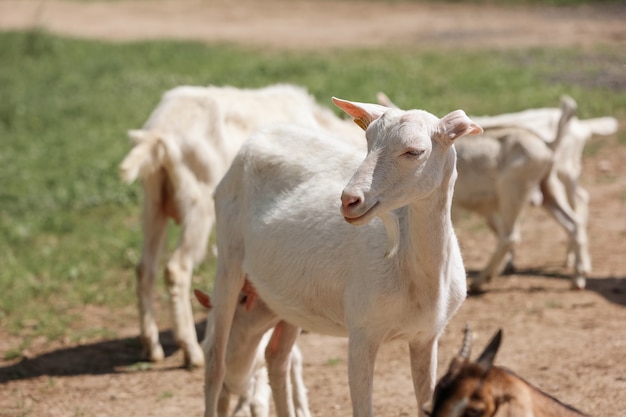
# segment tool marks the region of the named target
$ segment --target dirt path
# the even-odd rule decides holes
[[[234,42],[249,45],[296,48],[316,48],[395,44],[408,44],[423,47],[502,47],[553,45],[587,46],[598,43],[626,43],[626,4],[586,6],[577,8],[531,7],[505,8],[490,6],[403,3],[383,4],[376,2],[305,0],[191,0],[83,2],[4,0],[0,2],[0,29],[29,27],[36,25],[67,35],[120,40],[168,38]]]
[[[517,251],[519,273],[490,284],[488,294],[468,299],[445,333],[440,343],[440,375],[459,346],[463,325],[470,320],[474,326],[477,352],[498,327],[505,329],[504,343],[496,361],[513,369],[552,394],[598,417],[623,415],[626,408],[626,230],[626,150],[613,138],[593,140],[600,150],[584,162],[583,183],[591,195],[589,232],[594,269],[586,291],[570,291],[566,270],[561,265],[565,249],[565,234],[540,209],[528,209],[522,228],[523,243]],[[517,47],[533,45],[582,45],[626,43],[626,5],[573,8],[501,8],[427,4],[403,4],[383,5],[374,2],[288,1],[262,0],[94,2],[4,1],[0,1],[0,29],[31,27],[33,23],[63,34],[118,40],[168,38],[230,41],[249,45],[297,48],[317,48],[363,45],[403,44],[431,47]],[[80,343],[36,341],[22,361],[0,361],[0,416],[200,416],[203,411],[203,372],[181,370],[182,357],[173,345],[170,332],[163,332],[168,357],[164,363],[147,370],[136,364],[139,353],[134,305],[116,313],[128,324],[117,330],[119,339]],[[305,377],[315,417],[351,415],[346,368],[346,340],[306,333],[299,342],[305,356]],[[416,416],[406,345],[396,343],[383,347],[377,362],[374,400],[377,416]],[[483,266],[495,242],[482,223],[470,217],[460,224],[459,235],[468,269],[473,271]],[[91,307],[84,310],[81,325],[103,326],[111,312]],[[19,346],[19,342],[0,330],[0,348]],[[168,326],[164,307],[162,329]]]

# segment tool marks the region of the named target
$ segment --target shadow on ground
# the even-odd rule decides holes
[[[622,306],[626,306],[626,277],[621,277],[609,276],[607,277],[591,277],[587,279],[586,291],[592,291],[603,297],[608,301]],[[569,281],[572,275],[564,273],[544,270],[533,268],[528,269],[517,270],[513,273],[506,274],[498,278],[504,280],[509,276],[515,275],[519,277],[529,276]],[[506,286],[498,288],[487,288],[480,293],[472,293],[468,295],[479,297],[484,294],[488,293],[499,293],[515,291],[521,291],[530,293],[544,291],[577,291],[567,287],[562,289],[548,288],[535,285],[533,286]],[[480,271],[476,270],[468,270],[467,275],[470,279],[478,275]]]
[[[154,369],[159,371],[168,370],[161,365],[155,366],[141,361],[141,346],[137,337],[133,337],[99,342],[55,350],[30,358],[24,358],[17,363],[0,368],[0,384],[15,380],[29,379],[41,376],[59,376],[98,375]],[[160,333],[160,338],[166,357],[172,356],[178,349],[171,331],[164,331]],[[204,322],[200,322],[195,325],[197,333],[201,339],[205,326]],[[177,365],[177,370],[182,365]]]

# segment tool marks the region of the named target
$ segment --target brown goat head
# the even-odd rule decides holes
[[[498,330],[476,361],[470,362],[471,344],[471,330],[467,324],[461,350],[451,361],[448,371],[440,380],[436,386],[432,406],[432,411],[426,413],[432,417],[485,417],[492,416],[497,408],[495,397],[491,391],[491,384],[484,384],[487,380],[502,339],[502,329]]]

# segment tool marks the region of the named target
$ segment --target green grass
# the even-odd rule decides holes
[[[319,52],[263,52],[226,45],[208,46],[200,43],[150,42],[119,44],[56,37],[42,31],[0,33],[0,141],[0,324],[12,334],[27,338],[43,335],[51,339],[75,335],[71,324],[80,319],[81,306],[104,305],[115,314],[117,308],[135,305],[133,268],[139,257],[141,240],[140,213],[141,194],[139,185],[125,186],[118,180],[117,167],[130,147],[125,131],[142,125],[164,91],[182,84],[227,84],[243,87],[255,87],[277,82],[293,82],[307,87],[321,102],[329,105],[331,95],[358,101],[374,101],[376,92],[383,90],[402,107],[419,107],[440,115],[460,107],[470,114],[493,114],[540,106],[556,106],[560,95],[567,92],[578,100],[581,117],[612,115],[626,121],[626,88],[623,81],[623,50],[600,47],[592,51],[554,50],[424,52],[416,49],[388,50],[362,49]],[[211,261],[196,274],[196,284],[208,287],[213,266]],[[104,328],[96,333],[107,334]]]

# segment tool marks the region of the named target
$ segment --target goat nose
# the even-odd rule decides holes
[[[351,206],[354,206],[359,205],[362,201],[362,197],[358,195],[351,194],[344,191],[341,196],[342,205],[345,210]]]

